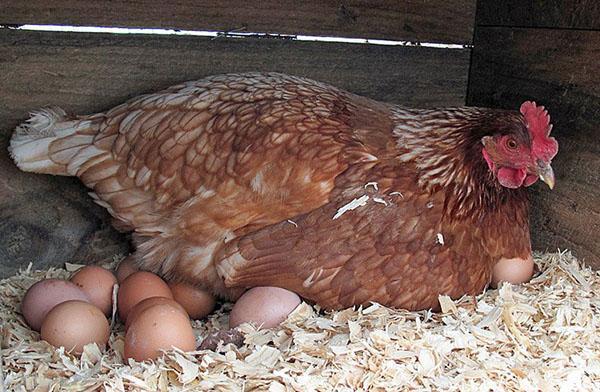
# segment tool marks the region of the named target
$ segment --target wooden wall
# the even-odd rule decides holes
[[[557,180],[555,191],[550,191],[542,184],[533,187],[532,231],[534,247],[538,249],[571,249],[579,257],[596,267],[600,267],[600,12],[600,2],[593,0],[479,0],[468,100],[468,104],[509,108],[517,108],[522,101],[532,99],[548,108],[554,124],[553,134],[560,143],[559,152],[553,164]]]
[[[83,186],[75,179],[22,173],[13,165],[5,149],[13,128],[27,117],[28,111],[49,105],[60,106],[70,112],[80,114],[106,110],[130,97],[162,88],[179,81],[198,78],[211,74],[252,70],[285,72],[315,78],[376,99],[416,106],[461,105],[465,103],[470,55],[470,49],[439,49],[412,47],[300,42],[280,39],[246,39],[34,32],[2,28],[0,32],[0,183],[0,276],[6,276],[32,261],[36,269],[64,262],[93,262],[127,250],[127,238],[111,229],[107,212],[92,203]],[[475,0],[341,1],[247,1],[229,2],[183,0],[171,3],[155,0],[124,1],[30,0],[3,0],[0,5],[0,25],[45,24],[156,27],[202,30],[217,30],[341,36],[466,44],[472,44]]]

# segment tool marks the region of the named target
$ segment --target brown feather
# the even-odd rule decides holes
[[[220,75],[178,85],[158,93],[140,96],[105,113],[71,119],[60,113],[43,115],[57,118],[60,136],[43,136],[50,147],[47,158],[36,149],[33,165],[23,158],[23,167],[51,173],[78,175],[121,228],[134,230],[135,258],[141,267],[161,274],[168,279],[185,280],[208,289],[221,296],[235,298],[248,286],[267,285],[285,287],[325,307],[336,308],[371,302],[412,309],[437,308],[439,293],[457,297],[480,292],[489,282],[493,265],[502,257],[527,257],[530,253],[526,198],[523,190],[507,190],[498,185],[482,160],[479,141],[486,133],[523,122],[519,113],[467,108],[440,110],[419,110],[384,104],[312,80],[279,74]],[[367,195],[367,204],[333,218],[345,204]],[[18,154],[27,150],[28,141],[21,134],[14,144]]]

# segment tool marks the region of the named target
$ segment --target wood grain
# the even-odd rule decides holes
[[[572,249],[576,255],[596,267],[600,268],[600,242],[598,238],[600,231],[600,179],[600,108],[600,32],[591,31],[502,28],[479,27],[476,37],[468,100],[469,104],[497,107],[516,108],[523,100],[532,99],[548,108],[554,125],[553,134],[558,140],[560,145],[559,152],[552,165],[557,177],[556,187],[553,192],[539,184],[533,187],[532,233],[535,249]]]
[[[128,249],[126,238],[111,229],[107,212],[92,203],[83,186],[76,179],[23,173],[14,166],[6,151],[9,136],[16,125],[26,119],[29,111],[49,105],[62,107],[72,113],[83,114],[106,110],[138,94],[155,91],[181,81],[199,78],[211,74],[247,71],[277,71],[315,78],[372,98],[415,106],[461,105],[465,102],[470,50],[457,50],[314,43],[280,40],[242,39],[203,39],[188,37],[128,36],[28,32],[0,29],[0,152],[0,260],[0,267],[0,276],[10,274],[35,259],[37,268],[66,261],[91,262]]]
[[[193,37],[129,36],[105,34],[40,33],[10,30],[1,30],[0,35],[0,59],[3,69],[0,81],[3,93],[0,97],[0,123],[4,130],[11,128],[24,118],[30,109],[54,104],[74,113],[86,113],[107,109],[132,96],[157,90],[179,82],[218,73],[253,71],[276,71],[313,78],[375,99],[416,106],[460,105],[465,102],[470,51],[407,47],[318,43],[264,39],[209,39]]]
[[[302,2],[287,0],[283,1],[261,0],[231,2],[227,5],[219,1],[202,0],[198,1],[182,0],[165,3],[159,0],[118,1],[42,0],[4,0],[0,6],[0,23],[23,24],[51,24],[153,27],[204,30],[264,32],[292,34],[328,35],[348,37],[374,38],[430,42],[470,43],[472,39],[476,0],[408,0],[402,1],[384,0],[372,2],[358,0],[326,1],[311,0]]]
[[[498,26],[535,27],[584,29],[591,29],[600,30],[600,2],[596,0],[505,0],[501,1],[493,0],[479,0],[478,4],[477,19],[477,25]]]

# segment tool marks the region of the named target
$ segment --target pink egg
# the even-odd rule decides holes
[[[207,291],[183,282],[178,283],[169,283],[174,299],[183,307],[192,319],[202,319],[212,312],[216,303],[215,297]]]
[[[512,284],[518,284],[528,282],[533,275],[534,265],[533,259],[530,257],[526,259],[516,258],[503,258],[493,267],[492,284],[493,287],[497,287],[500,282],[508,282]]]
[[[63,302],[71,300],[79,300],[87,302],[91,302],[89,296],[75,284],[66,280],[54,279],[46,279],[36,283],[29,288],[24,297],[21,303],[21,311],[28,325],[34,330],[39,331],[44,320],[49,311],[55,306]]]
[[[158,275],[144,271],[140,271],[132,274],[125,279],[121,284],[117,295],[118,311],[121,320],[126,321],[129,311],[138,303],[147,298],[154,297],[164,297],[173,299],[173,296],[168,286]]]
[[[75,273],[69,280],[74,283],[79,287],[90,297],[91,303],[101,309],[106,316],[110,316],[112,309],[112,300],[113,286],[117,283],[117,279],[111,271],[98,266],[91,266],[93,265],[84,267]]]
[[[249,322],[263,328],[272,328],[277,326],[286,319],[289,314],[299,305],[301,301],[299,296],[294,292],[284,289],[276,287],[255,287],[245,292],[237,301],[231,311],[229,318],[229,327],[233,328],[243,323]]]

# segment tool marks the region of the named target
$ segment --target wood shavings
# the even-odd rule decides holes
[[[370,186],[374,188],[375,191],[377,191],[379,190],[378,183],[376,182],[369,182],[365,184],[364,187],[366,189]]]
[[[600,274],[584,267],[567,252],[536,255],[535,261],[543,273],[530,283],[522,285],[503,284],[499,290],[490,290],[478,296],[475,308],[470,297],[453,300],[446,296],[439,296],[442,314],[389,309],[376,303],[354,309],[323,313],[306,303],[299,305],[278,330],[258,330],[250,324],[239,326],[245,338],[238,348],[232,344],[218,345],[215,351],[201,350],[193,352],[170,351],[154,362],[122,362],[123,326],[115,322],[107,351],[101,352],[96,345],[87,345],[80,359],[39,340],[39,334],[26,327],[18,310],[21,298],[30,285],[45,277],[67,278],[71,272],[61,269],[34,271],[30,268],[13,277],[0,281],[0,327],[2,363],[6,391],[108,390],[121,391],[255,391],[456,390],[600,390],[600,360],[597,355],[600,344],[600,300],[595,293],[600,292]],[[206,320],[192,322],[200,342],[210,334],[226,328],[231,305],[226,304]]]
[[[116,315],[118,310],[118,294],[119,284],[115,283],[113,286],[111,297],[112,306],[111,309],[111,314],[110,325],[111,331],[114,327],[114,325],[117,319]]]
[[[443,313],[448,313],[450,312],[455,314],[459,311],[458,310],[454,302],[449,296],[445,295],[441,295],[437,298],[440,304],[442,314]]]
[[[333,216],[333,220],[337,219],[341,216],[348,211],[353,210],[359,207],[366,205],[367,201],[369,200],[369,196],[368,195],[364,195],[359,198],[355,198],[350,202],[343,206],[339,208],[335,215]]]
[[[386,200],[380,197],[373,197],[373,201],[384,205],[386,206],[388,205],[387,201],[384,201]]]
[[[186,358],[181,354],[175,351],[174,355],[174,359],[181,369],[181,371],[178,377],[179,382],[184,385],[189,383],[196,379],[199,375],[199,368],[197,364]]]
[[[436,242],[441,245],[443,245],[445,244],[443,234],[441,233],[437,233],[436,236]]]
[[[281,352],[275,348],[267,346],[259,346],[261,347],[245,358],[245,362],[253,366],[264,366],[272,369],[281,358]]]
[[[77,271],[85,266],[86,265],[78,264],[74,264],[66,262],[65,265],[65,267],[66,271],[70,272],[74,272]]]

